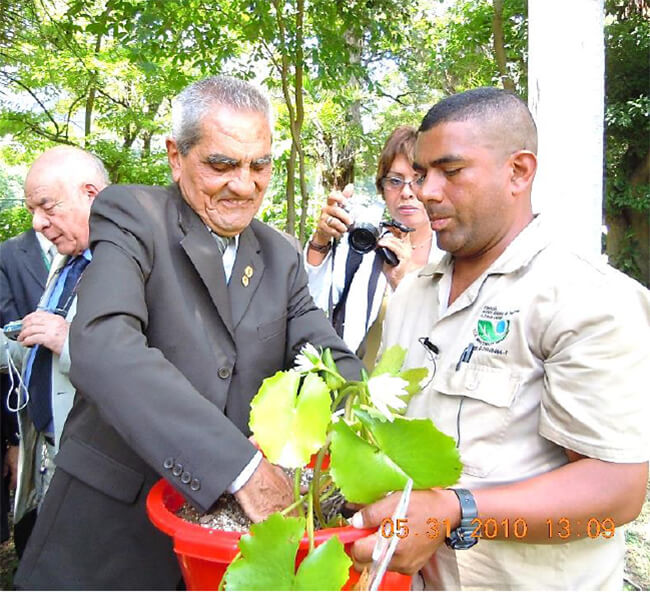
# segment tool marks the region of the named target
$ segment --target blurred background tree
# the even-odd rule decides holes
[[[6,178],[22,177],[36,154],[57,143],[79,145],[95,152],[105,161],[113,182],[159,184],[170,181],[163,141],[170,126],[170,100],[187,82],[220,72],[254,80],[270,90],[278,114],[274,142],[274,176],[259,217],[305,240],[327,192],[351,182],[371,190],[378,153],[389,132],[400,123],[417,125],[430,105],[443,96],[481,85],[495,85],[513,89],[526,97],[527,47],[527,8],[525,0],[210,0],[0,0],[0,71],[2,102],[0,113],[0,169]],[[648,284],[648,58],[648,10],[643,0],[607,0],[607,194],[605,216],[609,228],[607,251],[613,263]],[[0,211],[16,205],[6,198],[23,198],[15,183],[11,188],[1,184]]]

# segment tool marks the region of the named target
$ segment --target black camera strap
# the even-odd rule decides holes
[[[384,260],[379,251],[376,251],[373,266],[368,284],[366,316],[365,325],[364,337],[357,350],[356,354],[359,358],[363,358],[366,353],[367,343],[370,326],[370,318],[372,313],[372,309],[379,276],[382,271]]]
[[[332,311],[332,295],[330,291],[330,298],[329,309],[331,312],[331,322],[338,335],[343,339],[343,334],[345,322],[345,315],[347,300],[353,279],[359,269],[363,255],[350,248],[347,255],[345,271],[344,288],[336,305]],[[335,259],[335,250],[337,245],[335,244],[332,256],[332,263]]]
[[[331,291],[329,301],[330,320],[337,334],[343,339],[347,302],[348,295],[354,278],[361,264],[364,255],[359,253],[353,249],[349,249],[347,254],[345,271],[344,288],[336,305],[333,308],[333,301]],[[367,295],[367,302],[365,326],[365,333],[367,334],[370,317],[372,310],[372,305],[379,275],[382,272],[383,260],[376,251],[373,262],[373,266],[369,280]],[[337,243],[335,243],[333,248],[332,257],[332,265],[335,258]],[[365,350],[365,337],[357,351]]]

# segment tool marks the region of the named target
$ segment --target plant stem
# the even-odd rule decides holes
[[[358,390],[359,382],[353,382],[345,385],[343,389],[339,391],[336,391],[336,395],[333,402],[332,409],[336,410],[342,399],[346,397],[350,391]]]
[[[311,490],[309,491],[307,501],[308,499],[307,521],[306,525],[309,542],[309,553],[313,550],[315,546],[314,541],[314,525],[313,502],[313,496]]]
[[[327,497],[332,494],[324,494],[325,490],[331,485],[332,485],[333,481],[331,477],[328,477],[321,485],[319,491],[321,495],[320,494],[320,499],[321,501]]]
[[[322,461],[329,446],[330,438],[328,436],[324,444],[320,449],[317,455],[315,463],[313,477],[311,485],[311,497],[315,512],[320,524],[323,525],[325,521],[320,504],[320,494],[321,490],[320,485]]]
[[[292,504],[280,511],[280,514],[284,516],[285,515],[291,512],[295,508],[300,506],[301,510],[301,516],[303,515],[302,510],[302,505],[304,502],[307,496],[305,494],[304,496],[300,496],[300,498],[292,503]]]
[[[302,468],[296,468],[294,475],[294,501],[298,501],[301,497],[300,487],[301,483]],[[303,513],[302,503],[299,506],[299,513],[300,517],[304,517],[304,511]]]
[[[352,409],[354,396],[353,398],[352,396],[347,398],[345,406],[345,412],[344,416],[346,420],[346,421],[351,422],[352,420]]]

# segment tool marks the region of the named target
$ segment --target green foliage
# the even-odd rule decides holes
[[[299,566],[297,572],[294,567],[299,544],[305,529],[305,519],[284,517],[276,512],[262,523],[252,525],[250,534],[243,535],[240,540],[241,557],[230,565],[224,576],[226,590],[340,590],[346,582],[351,562],[338,538],[333,537],[311,551]]]
[[[277,372],[274,376],[264,380],[258,392],[252,401],[249,425],[254,434],[257,442],[271,462],[278,464],[287,468],[298,468],[307,464],[312,454],[316,453],[326,441],[326,430],[330,420],[330,410],[331,400],[328,387],[320,377],[314,374],[308,374],[300,386],[301,374],[295,371]]]
[[[0,242],[4,241],[25,231],[31,228],[31,215],[27,209],[23,206],[14,206],[0,210]]]
[[[612,264],[643,283],[650,285],[650,254],[647,237],[647,221],[650,214],[650,174],[647,163],[650,158],[650,96],[648,86],[650,75],[650,25],[647,6],[632,0],[606,0],[606,112],[605,116],[606,136],[606,212],[610,231],[607,242],[607,251]]]
[[[323,454],[327,449],[327,442],[331,439],[331,478],[349,502],[372,503],[390,491],[402,489],[410,476],[415,488],[423,489],[454,484],[460,475],[461,465],[453,439],[439,432],[429,419],[416,420],[401,417],[397,410],[406,408],[405,399],[418,392],[427,373],[425,368],[414,368],[401,371],[407,352],[399,346],[390,347],[379,361],[371,377],[364,375],[360,381],[348,382],[339,374],[330,351],[321,352],[307,343],[296,360],[294,370],[277,372],[274,376],[265,380],[251,404],[250,428],[261,449],[270,461],[288,468],[297,468],[307,464],[309,457],[321,448]],[[344,400],[346,412],[344,418],[336,418],[330,423],[331,415]],[[317,498],[317,488],[312,495]]]
[[[371,378],[363,371],[359,381],[348,381],[340,374],[330,350],[320,351],[307,342],[296,359],[294,370],[281,371],[265,380],[251,403],[250,427],[256,442],[268,460],[286,468],[295,468],[295,501],[287,510],[297,508],[307,514],[306,520],[284,519],[275,514],[261,524],[252,526],[252,536],[242,537],[240,544],[243,558],[233,563],[226,573],[227,589],[339,589],[346,581],[350,564],[339,541],[333,538],[311,553],[300,566],[294,580],[292,564],[298,539],[306,527],[308,539],[313,548],[315,523],[327,527],[333,523],[325,521],[320,502],[338,491],[350,502],[371,503],[390,492],[402,489],[411,477],[416,489],[450,486],[457,481],[462,467],[453,439],[437,430],[430,419],[403,418],[398,413],[407,407],[403,397],[409,397],[420,390],[420,383],[427,375],[426,369],[401,369],[407,352],[397,345],[387,350]],[[313,477],[308,491],[303,495],[298,488],[301,468],[315,453]],[[330,468],[324,469],[321,460],[330,453]],[[345,522],[341,515],[333,522]]]
[[[403,489],[409,477],[414,480],[414,489],[428,489],[434,487],[446,487],[457,483],[462,467],[454,440],[450,437],[436,429],[430,420],[396,417],[392,422],[363,410],[356,410],[355,415],[371,433],[374,445],[358,437],[342,420],[334,424],[331,448],[331,473],[335,481],[348,501],[367,504],[376,501],[390,492]]]

